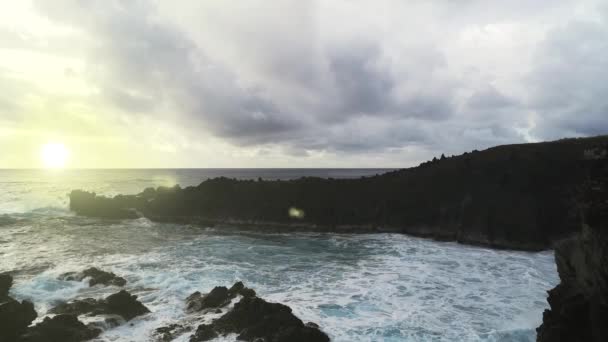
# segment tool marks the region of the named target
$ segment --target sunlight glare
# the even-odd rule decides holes
[[[69,154],[69,152],[65,145],[61,143],[47,143],[42,146],[40,154],[42,163],[46,168],[61,168],[65,167]]]

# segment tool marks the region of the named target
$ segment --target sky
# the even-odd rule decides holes
[[[239,1],[191,0],[123,1],[109,0],[0,0],[0,168],[41,167],[45,158],[39,152],[49,146],[64,146],[68,156],[65,166],[76,168],[280,167],[408,167],[442,154],[451,155],[502,144],[540,141],[608,133],[608,2],[597,0],[376,0],[372,1],[350,0],[247,0]]]

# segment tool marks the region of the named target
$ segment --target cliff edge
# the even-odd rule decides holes
[[[582,215],[582,229],[577,235],[558,244],[555,250],[555,258],[561,282],[553,289],[547,292],[550,309],[544,312],[542,325],[537,329],[537,341],[542,342],[566,341],[571,342],[603,342],[608,341],[608,275],[608,160],[605,156],[594,161],[588,181],[583,188],[579,204]]]
[[[144,216],[152,220],[210,225],[254,227],[261,230],[292,230],[297,229],[356,233],[361,232],[394,232],[501,248],[536,250],[551,248],[554,242],[580,229],[580,218],[573,199],[588,175],[588,162],[606,155],[608,148],[608,135],[590,138],[567,139],[551,142],[500,146],[457,156],[436,158],[417,167],[399,170],[376,176],[357,179],[327,179],[307,177],[289,181],[243,180],[223,178],[209,179],[194,187],[148,188],[140,194],[108,198],[77,189],[70,194],[70,208],[78,214],[87,216],[126,219]]]

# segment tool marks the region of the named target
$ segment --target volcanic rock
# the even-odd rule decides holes
[[[28,328],[26,332],[18,340],[18,342],[77,342],[89,340],[98,336],[102,331],[98,329],[88,327],[78,320],[76,316],[72,315],[63,314],[50,318],[46,318],[40,323],[32,327]]]
[[[137,300],[137,296],[131,294],[124,290],[111,295],[106,298],[101,300],[90,298],[83,299],[61,304],[50,310],[50,313],[61,314],[67,314],[78,315],[87,314],[92,316],[105,314],[110,315],[119,315],[128,321],[136,317],[151,312],[141,302]]]
[[[65,280],[72,281],[81,281],[86,278],[89,278],[89,286],[93,286],[98,284],[107,285],[107,286],[112,285],[121,287],[126,285],[126,280],[123,278],[111,272],[104,271],[99,269],[95,267],[91,267],[81,272],[75,273],[67,273],[62,275],[61,278]]]

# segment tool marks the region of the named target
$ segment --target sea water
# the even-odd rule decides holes
[[[60,274],[95,266],[127,278],[126,289],[136,295],[153,312],[120,327],[106,330],[98,341],[151,341],[153,329],[184,319],[184,298],[195,291],[207,292],[215,286],[229,286],[239,279],[267,300],[287,304],[301,320],[316,322],[335,341],[534,341],[546,305],[546,291],[556,285],[558,280],[552,252],[532,253],[496,250],[422,239],[396,234],[371,234],[355,235],[310,233],[264,234],[247,231],[225,230],[189,225],[157,223],[144,219],[118,221],[80,217],[69,212],[67,195],[71,189],[80,188],[103,194],[136,193],[149,186],[195,185],[209,177],[288,179],[300,176],[318,176],[339,178],[372,175],[386,170],[324,169],[285,170],[259,169],[196,170],[0,170],[0,272],[10,271],[15,277],[15,284],[11,290],[12,296],[33,301],[41,318],[57,302],[78,298],[103,297],[119,290],[113,287],[96,286],[91,288],[85,283],[58,280]],[[187,333],[177,341],[188,341]],[[218,340],[235,340],[233,335]]]

